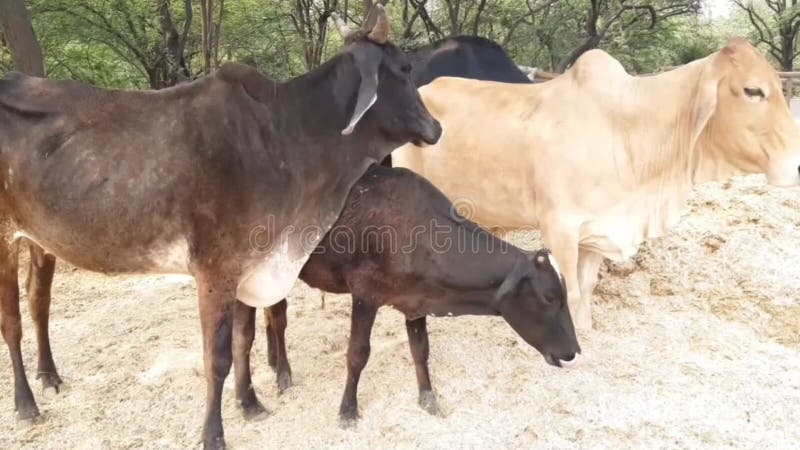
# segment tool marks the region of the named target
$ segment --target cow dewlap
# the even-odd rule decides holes
[[[273,252],[251,268],[243,275],[237,287],[236,298],[249,306],[258,308],[269,307],[283,300],[291,290],[310,254],[306,253],[299,257],[293,257],[286,244],[281,249]]]

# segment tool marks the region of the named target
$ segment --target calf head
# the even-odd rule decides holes
[[[350,135],[361,121],[372,121],[388,140],[403,144],[407,142],[435,144],[441,134],[441,126],[430,114],[424,105],[410,76],[411,66],[404,53],[388,41],[389,29],[389,20],[382,4],[377,4],[368,15],[362,30],[353,32],[338,16],[333,15],[345,43],[344,54],[351,57],[360,77],[360,84],[355,99],[355,105],[347,126],[342,131],[343,135]]]
[[[515,331],[528,343],[538,350],[549,364],[559,367],[567,367],[576,364],[580,350],[567,302],[567,292],[563,277],[559,271],[552,254],[547,250],[540,250],[533,255],[521,257],[498,289],[494,299],[495,307]]]
[[[699,161],[709,167],[732,167],[732,172],[765,173],[770,184],[782,186],[800,185],[800,131],[787,105],[778,74],[759,51],[743,39],[735,38],[730,40],[724,48],[710,57],[701,82],[698,109],[697,125],[701,128],[700,143],[702,154],[698,157],[714,159],[709,162]],[[711,175],[703,178],[716,179],[720,177]]]

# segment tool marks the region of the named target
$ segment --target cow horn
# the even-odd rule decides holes
[[[377,19],[374,26],[367,36],[370,40],[379,44],[385,44],[388,40],[390,28],[389,20],[384,7],[382,4],[379,3],[374,6],[377,12]]]
[[[331,16],[334,20],[337,26],[337,28],[343,40],[347,40],[352,37],[356,33],[350,29],[343,19],[336,13],[332,11]]]

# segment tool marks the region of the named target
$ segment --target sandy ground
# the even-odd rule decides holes
[[[363,448],[381,446],[404,448],[628,448],[789,449],[800,443],[800,191],[768,188],[760,177],[746,177],[727,183],[701,186],[689,204],[689,214],[668,235],[646,244],[632,262],[603,269],[594,311],[598,330],[580,337],[587,360],[579,370],[565,371],[550,367],[500,319],[482,317],[430,319],[432,379],[446,416],[432,418],[416,406],[416,384],[401,314],[382,309],[373,333],[373,353],[360,385],[361,420],[356,430],[343,431],[337,427],[337,412],[345,378],[344,357],[348,332],[349,296],[329,296],[322,310],[319,293],[299,283],[290,296],[288,342],[296,386],[279,397],[268,365],[261,313],[255,353],[255,387],[272,414],[256,421],[245,422],[235,404],[232,377],[227,381],[223,413],[227,440],[231,448]],[[31,426],[14,420],[10,363],[0,364],[0,448],[196,448],[202,423],[204,403],[200,332],[193,282],[173,277],[108,277],[80,271],[61,263],[56,279],[51,331],[56,362],[68,386],[60,395],[45,396],[35,378],[35,339],[25,310],[24,357],[45,422]]]

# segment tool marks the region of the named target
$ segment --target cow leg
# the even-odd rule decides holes
[[[250,355],[255,335],[255,323],[256,309],[237,301],[234,306],[233,347],[236,393],[236,398],[243,412],[246,419],[251,419],[268,412],[259,401],[254,390],[251,377]]]
[[[266,329],[268,352],[268,364],[271,369],[276,372],[277,364],[277,350],[275,347],[276,341],[273,330],[273,326],[270,320],[269,309],[271,308],[264,308],[264,317],[266,325]]]
[[[29,244],[30,262],[26,287],[29,309],[36,329],[38,348],[38,362],[37,379],[41,379],[43,390],[52,389],[58,394],[63,383],[57,371],[52,354],[49,337],[49,317],[51,298],[51,289],[55,268],[56,260],[54,256],[46,253],[40,246]]]
[[[378,307],[375,301],[364,297],[358,297],[354,295],[352,309],[350,335],[347,356],[347,378],[345,390],[340,407],[340,427],[347,428],[355,426],[358,417],[357,406],[357,387],[361,373],[368,360],[370,352],[370,340],[371,330],[375,320]]]
[[[565,279],[567,289],[569,309],[576,329],[585,330],[591,330],[592,323],[590,299],[582,297],[578,275],[579,248],[577,236],[570,231],[575,228],[559,224],[542,226],[542,238],[549,245]]]
[[[198,291],[200,316],[202,329],[205,373],[207,386],[206,403],[206,412],[203,431],[203,445],[205,449],[224,449],[225,445],[221,414],[221,402],[223,385],[232,365],[232,336],[233,314],[235,294],[235,282],[204,273],[196,275]]]
[[[419,397],[418,401],[420,406],[431,415],[438,415],[440,414],[437,400],[431,386],[428,363],[429,353],[429,344],[426,323],[426,319],[424,316],[415,320],[406,320],[406,326],[410,348],[415,367],[419,391]]]
[[[599,268],[605,258],[599,253],[585,249],[580,249],[578,263],[578,278],[581,298],[586,304],[590,305],[593,297],[593,291],[597,284]]]
[[[268,340],[271,342],[270,349],[273,353],[270,357],[270,361],[274,360],[274,365],[272,366],[276,372],[279,395],[292,386],[292,381],[291,368],[288,361],[285,338],[285,332],[288,323],[287,316],[287,303],[285,299],[280,302],[269,307],[266,312]]]
[[[19,303],[18,268],[18,242],[10,242],[2,237],[0,241],[0,330],[6,343],[10,353],[14,378],[14,403],[18,418],[24,420],[31,420],[41,415],[39,411],[25,373],[21,349],[22,330]]]

